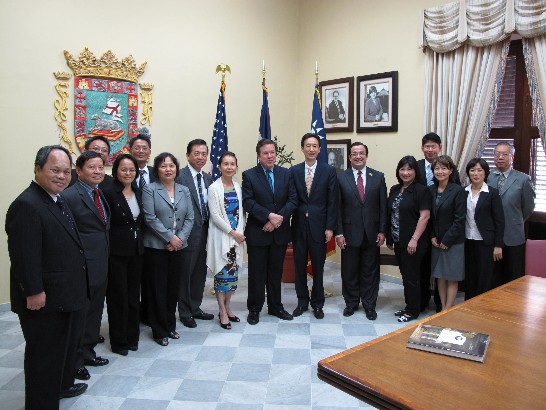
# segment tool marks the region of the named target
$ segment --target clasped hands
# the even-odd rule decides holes
[[[177,251],[183,248],[183,242],[178,236],[174,235],[171,239],[164,247],[167,251]]]
[[[262,230],[265,232],[271,232],[281,226],[283,222],[283,216],[274,213],[270,213],[268,217],[268,222],[263,226]]]

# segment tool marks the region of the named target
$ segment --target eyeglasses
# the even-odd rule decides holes
[[[133,146],[132,150],[136,152],[146,152],[150,151],[149,147],[145,146]]]
[[[510,156],[510,154],[508,153],[495,153],[494,157],[497,158],[505,158]]]
[[[355,152],[351,153],[351,156],[354,157],[365,157],[366,155],[366,153],[364,152]]]
[[[92,147],[91,150],[98,153],[109,153],[109,149],[105,147],[101,148],[102,147]]]
[[[125,174],[129,174],[136,173],[136,169],[119,169],[120,172]]]

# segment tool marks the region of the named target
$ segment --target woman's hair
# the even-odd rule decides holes
[[[415,180],[419,181],[421,173],[416,159],[412,156],[411,155],[407,155],[400,159],[397,166],[396,171],[396,177],[398,181],[402,186],[403,182],[399,175],[399,170],[406,165],[408,165],[411,170],[412,168],[415,172]]]
[[[179,163],[176,157],[172,154],[167,152],[163,152],[155,157],[154,160],[154,167],[153,172],[155,177],[159,179],[159,172],[158,170],[160,165],[168,158],[170,158],[175,165],[176,167],[176,176],[178,176],[179,172]]]
[[[229,156],[234,158],[236,163],[236,166],[238,166],[237,158],[235,154],[233,152],[229,151],[224,151],[221,155],[218,162],[218,165],[220,165],[225,157]]]
[[[432,166],[432,168],[431,166],[433,173],[435,168],[438,164],[442,165],[446,167],[450,170],[455,171],[456,168],[454,163],[450,156],[446,155],[440,155],[433,161]],[[449,177],[448,182],[455,182],[455,172],[452,172]],[[438,184],[438,182],[434,176],[433,180],[435,184]]]
[[[470,178],[470,169],[474,168],[478,163],[485,172],[485,180],[486,182],[490,173],[490,169],[488,163],[483,158],[479,158],[477,157],[472,159],[468,162],[468,163],[466,167],[466,173],[469,178]]]
[[[135,180],[137,176],[139,169],[137,162],[135,158],[129,154],[122,154],[117,156],[113,164],[112,169],[112,176],[114,180],[119,181],[117,174],[118,169],[120,164],[122,160],[126,159],[131,161],[134,165],[135,169],[135,175],[133,180]]]

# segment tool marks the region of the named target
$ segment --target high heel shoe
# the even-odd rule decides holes
[[[223,329],[230,330],[231,328],[231,323],[229,322],[226,324],[222,323],[221,319],[221,315],[219,312],[218,318],[219,316],[220,325]]]
[[[163,338],[154,338],[153,340],[161,346],[168,346],[169,342],[169,341],[167,337]]]
[[[240,318],[239,318],[236,316],[229,316],[228,314],[228,320],[229,318],[230,322],[240,322]]]

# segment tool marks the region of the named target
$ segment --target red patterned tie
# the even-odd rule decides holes
[[[362,203],[364,200],[364,188],[363,183],[362,172],[360,171],[358,171],[357,175],[357,187]]]
[[[106,223],[105,218],[104,211],[100,201],[100,196],[98,188],[94,188],[93,191],[94,202],[96,206],[101,217],[103,223]]]

